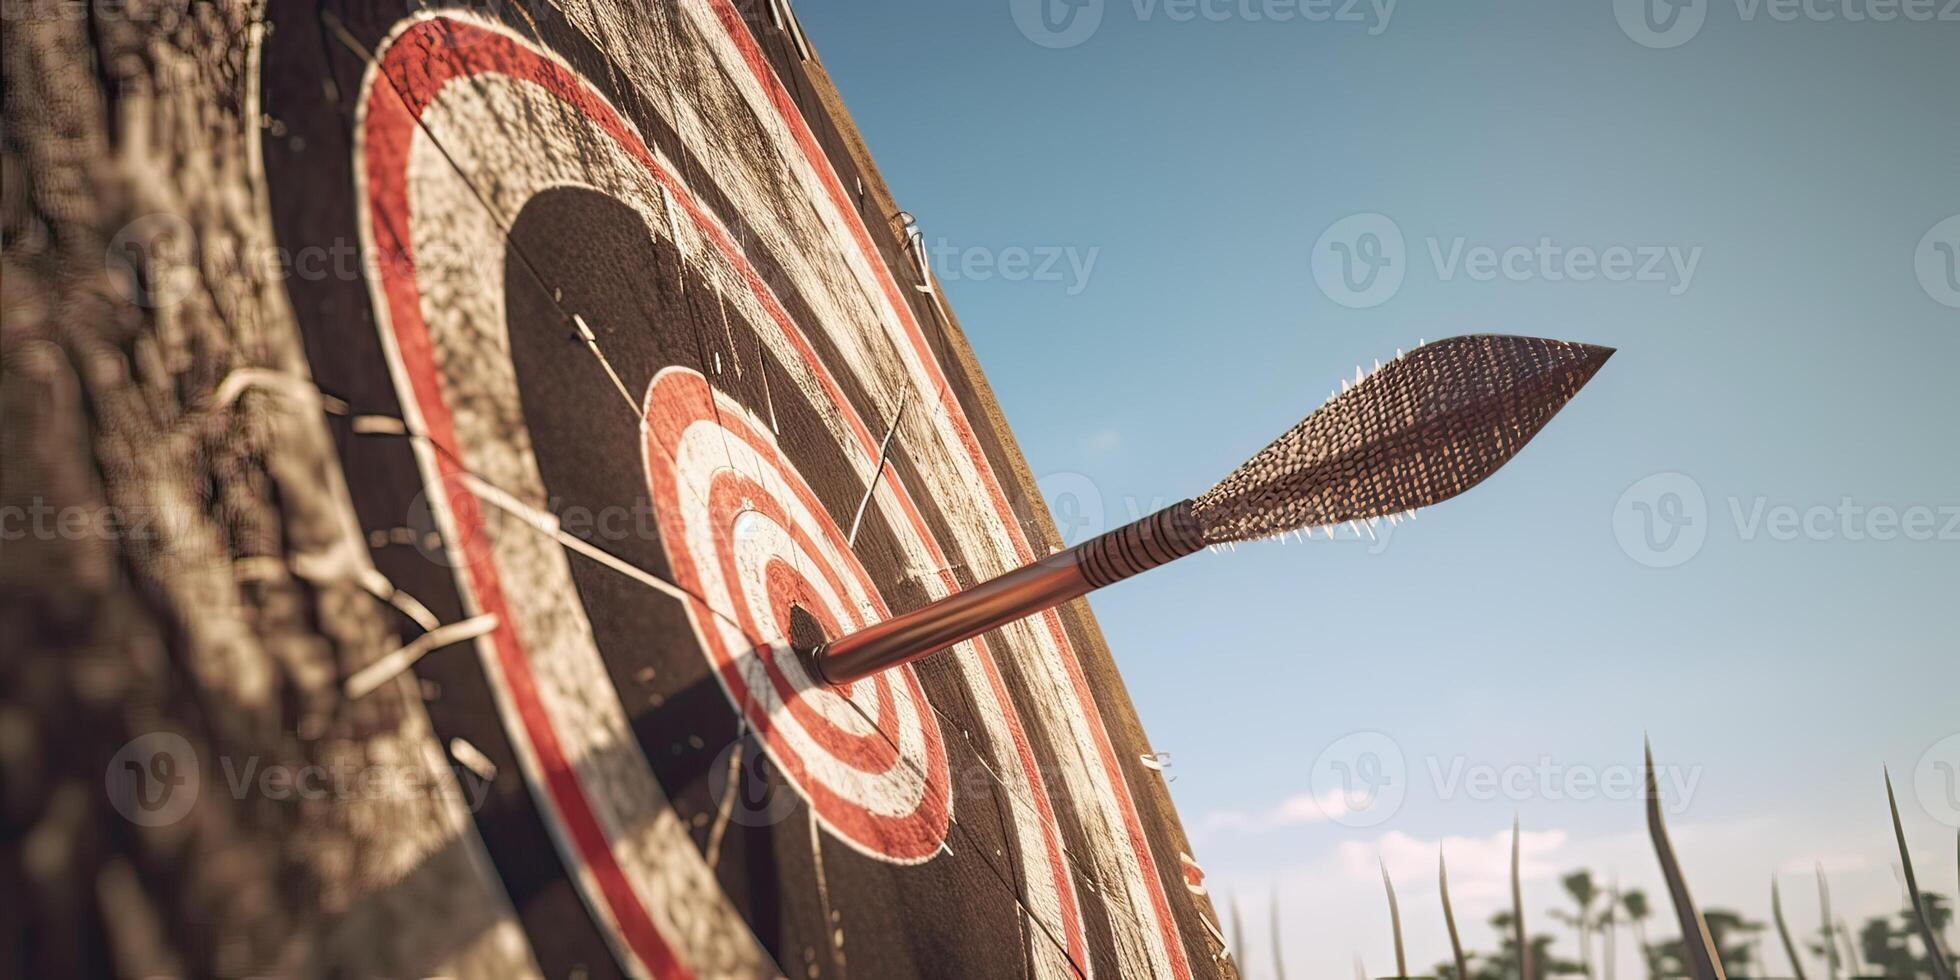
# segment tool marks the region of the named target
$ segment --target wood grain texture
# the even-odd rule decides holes
[[[356,793],[333,804],[228,787],[227,767],[329,772],[446,773],[410,678],[351,705],[336,694],[339,674],[398,645],[402,621],[372,594],[369,562],[280,279],[253,259],[273,247],[257,156],[256,9],[246,3],[177,8],[26,6],[4,31],[5,127],[4,295],[0,307],[0,500],[51,521],[0,543],[0,717],[5,717],[8,963],[12,975],[329,973],[511,975],[534,967],[462,805],[452,798]],[[124,818],[103,790],[115,753],[132,739],[181,737],[204,775],[183,818],[157,827]]]

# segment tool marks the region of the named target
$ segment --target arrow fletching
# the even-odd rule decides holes
[[[1197,499],[1183,501],[1077,545],[893,618],[867,626],[808,652],[810,668],[831,684],[843,684],[950,647],[992,629],[1199,551],[1206,546],[1397,514],[1443,501],[1481,482],[1515,455],[1595,373],[1613,352],[1608,348],[1533,338],[1486,335],[1455,338],[1423,346],[1361,378]]]
[[[1243,541],[1297,530],[1393,515],[1438,503],[1472,488],[1504,465],[1587,383],[1613,353],[1611,348],[1545,339],[1497,335],[1471,335],[1426,344],[1382,366],[1331,400],[1193,501],[1193,513],[1207,545]]]

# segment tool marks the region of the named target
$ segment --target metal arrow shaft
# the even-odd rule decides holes
[[[1204,545],[1187,500],[1125,526],[899,616],[872,625],[821,646],[809,654],[810,663],[827,683],[842,684],[930,655],[1004,625],[1034,615],[1099,588],[1198,551]]]

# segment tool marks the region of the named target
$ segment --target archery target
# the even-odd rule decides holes
[[[445,560],[376,551],[376,566],[441,613],[498,617],[474,664],[437,653],[416,669],[447,692],[429,710],[440,733],[465,739],[521,778],[525,792],[497,797],[477,821],[545,972],[595,971],[594,943],[620,973],[668,976],[878,975],[1193,976],[1220,961],[1179,874],[1177,835],[1151,771],[1132,763],[1145,748],[1097,702],[1122,696],[1083,665],[1065,613],[1054,611],[911,667],[834,690],[813,682],[788,641],[799,617],[833,637],[1030,560],[1034,553],[915,303],[838,173],[739,11],[716,0],[629,13],[578,4],[521,31],[461,11],[352,25],[372,45],[352,105],[345,209],[310,193],[288,203],[281,236],[312,235],[345,219],[374,260],[357,306],[335,284],[291,284],[321,386],[353,404],[392,405],[410,436],[395,450],[355,440],[344,451],[364,524],[385,529],[413,496],[441,534]],[[731,816],[728,786],[761,780],[792,795],[755,822]],[[267,152],[273,183],[317,165],[289,147]],[[649,520],[624,536],[606,533],[606,515],[645,502]],[[274,92],[272,111],[319,97],[303,77]],[[290,20],[272,35],[294,65],[308,50]]]
[[[943,846],[949,817],[948,763],[938,724],[910,667],[886,672],[840,690],[814,679],[789,641],[793,609],[805,609],[831,638],[886,618],[888,613],[847,542],[799,474],[787,467],[763,424],[692,371],[672,368],[658,375],[647,397],[647,476],[678,584],[695,597],[689,604],[694,626],[723,688],[828,828],[862,852],[894,861],[915,862],[929,858]]]

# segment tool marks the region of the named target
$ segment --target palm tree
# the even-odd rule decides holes
[[[1740,914],[1724,910],[1710,908],[1704,917],[1713,943],[1722,962],[1739,975],[1749,975],[1757,955],[1756,945],[1765,927],[1764,923],[1750,921]]]
[[[1857,945],[1854,940],[1852,932],[1847,922],[1841,916],[1837,921],[1837,931],[1845,952],[1845,960],[1852,975],[1858,975],[1864,973],[1864,967],[1859,957]]]
[[[1860,932],[1860,945],[1863,958],[1875,971],[1887,976],[1935,976],[1915,917],[1911,911],[1902,911],[1895,918],[1877,917],[1871,918]],[[1944,933],[1953,915],[1952,908],[1943,895],[1928,892],[1924,897],[1934,934]]]
[[[1481,959],[1473,969],[1473,980],[1518,980],[1521,974],[1513,915],[1508,912],[1499,912],[1490,919],[1490,924],[1500,935],[1500,948],[1495,954]],[[1580,964],[1560,959],[1552,949],[1554,938],[1548,934],[1529,937],[1529,954],[1530,974],[1522,980],[1543,980],[1577,971]]]
[[[1733,911],[1709,908],[1703,917],[1719,963],[1729,972],[1737,976],[1751,976],[1757,936],[1765,927],[1763,923],[1751,921]],[[1689,975],[1686,947],[1678,940],[1669,940],[1656,949],[1656,959],[1664,976]]]
[[[1625,912],[1640,951],[1646,977],[1652,980],[1656,973],[1656,968],[1654,951],[1647,938],[1645,923],[1652,911],[1644,892],[1639,889],[1630,889],[1620,896],[1620,903]]]
[[[1567,875],[1561,880],[1566,892],[1578,907],[1577,914],[1554,913],[1555,918],[1573,925],[1577,934],[1581,969],[1587,977],[1592,977],[1591,930],[1593,922],[1592,906],[1599,894],[1590,872],[1582,869]]]

